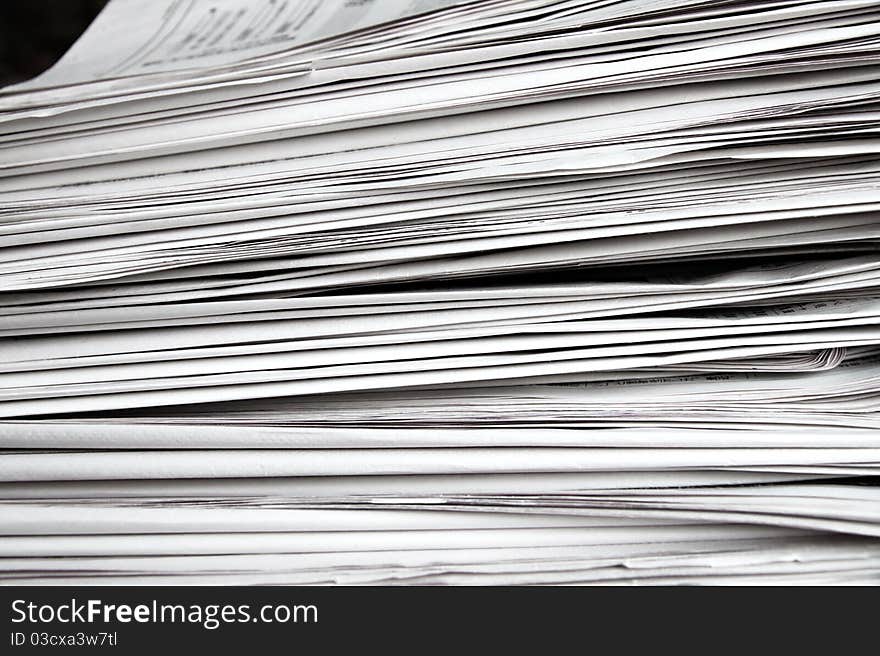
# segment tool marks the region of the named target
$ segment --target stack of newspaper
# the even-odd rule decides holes
[[[880,0],[112,0],[74,47],[47,74],[0,92],[0,578],[19,583],[880,583]]]

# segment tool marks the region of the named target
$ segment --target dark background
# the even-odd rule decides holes
[[[0,87],[32,78],[49,68],[76,40],[109,0],[0,0]]]

